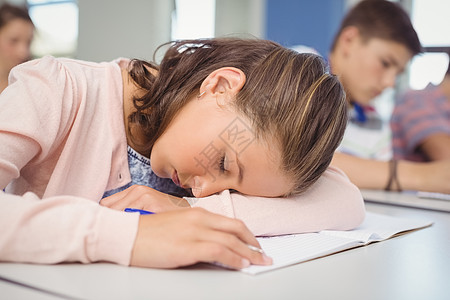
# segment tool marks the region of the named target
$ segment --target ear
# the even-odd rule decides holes
[[[246,79],[245,74],[240,69],[232,67],[225,67],[216,70],[209,74],[202,84],[200,88],[201,92],[205,91],[210,94],[218,100],[218,103],[224,104],[228,101],[232,100],[236,94],[240,91],[245,83]]]
[[[345,28],[344,28],[341,33],[338,42],[340,44],[342,51],[346,56],[355,43],[359,42],[361,38],[359,29],[357,27],[353,26],[349,26]]]

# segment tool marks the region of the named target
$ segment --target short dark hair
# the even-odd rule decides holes
[[[385,0],[363,0],[357,4],[348,12],[343,20],[332,44],[331,51],[336,47],[337,40],[344,29],[350,26],[356,26],[364,39],[368,40],[374,38],[380,38],[386,40],[394,41],[404,45],[415,55],[423,51],[420,41],[408,15],[397,3]]]

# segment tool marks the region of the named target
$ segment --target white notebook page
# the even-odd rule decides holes
[[[272,266],[259,266],[253,265],[247,268],[242,269],[241,271],[249,274],[256,274],[302,262],[334,253],[347,249],[367,244],[371,242],[385,240],[399,233],[406,231],[425,227],[431,225],[433,222],[399,218],[367,212],[364,223],[356,229],[349,231],[324,231],[317,233],[310,233],[280,236],[258,238],[262,248],[268,256],[274,260]]]

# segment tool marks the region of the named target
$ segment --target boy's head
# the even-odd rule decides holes
[[[394,85],[396,77],[404,70],[409,60],[415,55],[421,52],[422,48],[416,32],[413,27],[408,15],[398,4],[383,0],[365,0],[360,2],[349,11],[342,22],[331,48],[330,57],[330,62],[334,73],[338,75],[343,83],[350,97],[354,101],[366,104],[385,89]]]

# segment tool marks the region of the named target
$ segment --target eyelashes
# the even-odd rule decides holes
[[[391,63],[385,60],[381,60],[381,63],[384,68],[389,68],[391,65]]]
[[[219,169],[221,173],[225,173],[227,170],[225,168],[225,155],[222,155],[219,160]]]

